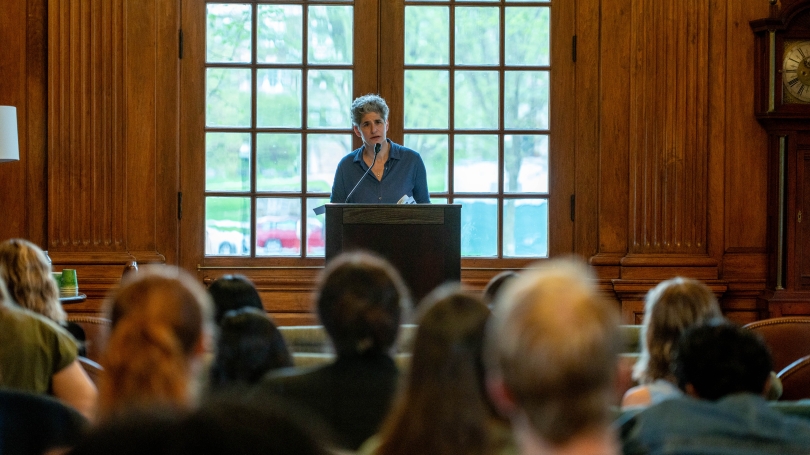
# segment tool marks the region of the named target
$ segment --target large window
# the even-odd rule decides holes
[[[313,264],[324,252],[324,219],[311,210],[328,201],[337,162],[359,144],[351,129],[349,106],[355,96],[375,91],[387,99],[391,108],[389,137],[421,153],[428,169],[428,183],[433,203],[462,203],[462,256],[471,259],[494,260],[498,267],[509,267],[509,261],[547,257],[554,249],[553,217],[568,210],[551,210],[555,200],[554,161],[563,152],[555,150],[552,117],[552,2],[521,0],[319,0],[237,2],[209,1],[202,3],[188,0],[183,7],[201,22],[198,32],[189,32],[187,39],[200,55],[184,62],[184,72],[205,72],[200,86],[184,75],[185,91],[204,93],[195,119],[194,97],[184,96],[184,157],[187,197],[200,202],[197,229],[204,256],[231,266],[278,259],[287,264]]]
[[[548,239],[549,145],[550,3],[522,1],[439,2],[405,1],[404,118],[405,143],[421,152],[426,162],[433,202],[462,203],[462,255],[469,257],[546,257],[549,251]]]
[[[205,254],[213,256],[322,256],[324,251],[324,221],[314,215],[311,209],[327,202],[337,161],[351,148],[350,121],[347,107],[352,101],[353,11],[352,2],[333,1],[328,4],[240,3],[206,3],[205,110]]]

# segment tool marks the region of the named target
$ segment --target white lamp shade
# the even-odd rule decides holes
[[[17,122],[16,107],[12,106],[0,106],[0,162],[19,161],[19,152]]]

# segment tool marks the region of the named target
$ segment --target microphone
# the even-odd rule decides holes
[[[348,195],[344,203],[348,203],[349,199],[368,173],[373,167],[376,161],[377,156],[381,148],[381,143],[376,143],[374,149],[374,156],[371,165],[361,177],[357,183]]]

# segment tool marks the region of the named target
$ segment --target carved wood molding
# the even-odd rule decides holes
[[[706,253],[707,247],[708,140],[709,80],[709,2],[664,0],[634,0],[631,11],[631,45],[634,52],[630,75],[630,234],[629,250],[633,253]]]
[[[124,1],[120,0],[103,1],[93,0],[57,0],[48,2],[48,249],[52,251],[121,251],[125,249],[125,126],[125,77]]]

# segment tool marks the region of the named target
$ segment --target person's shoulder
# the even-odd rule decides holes
[[[341,158],[339,162],[339,166],[342,166],[355,161],[358,157],[362,150],[362,146],[360,148],[352,150]]]
[[[43,316],[28,309],[13,305],[5,305],[0,312],[0,317],[9,321],[14,321],[21,326],[35,327],[44,331],[67,335],[70,335],[64,328],[57,323]]]
[[[646,406],[651,403],[651,397],[649,389],[647,385],[638,385],[626,391],[623,397],[621,404],[623,408],[629,407]]]
[[[350,162],[355,161],[359,156],[362,151],[362,147],[361,147],[351,151],[342,157],[341,162],[349,161]]]
[[[421,159],[421,155],[416,151],[403,145],[396,143],[392,141],[392,150],[401,155],[401,157],[416,158]]]

